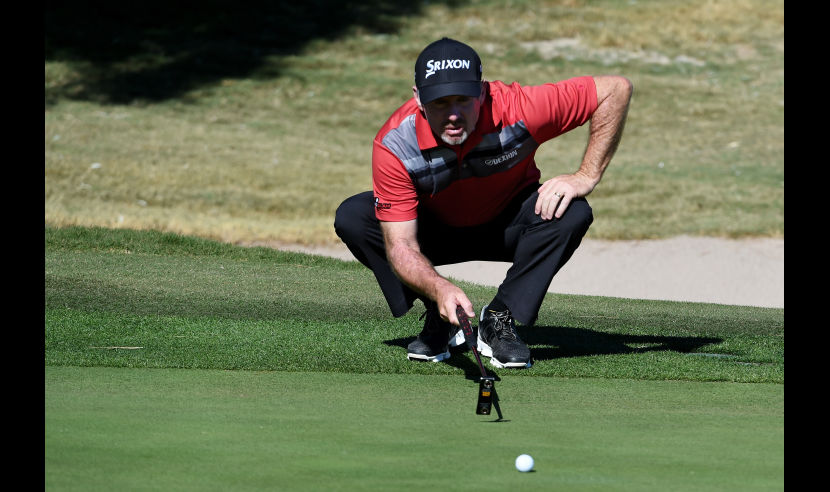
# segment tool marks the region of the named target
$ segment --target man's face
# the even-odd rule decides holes
[[[415,96],[421,109],[425,114],[427,120],[434,134],[444,142],[450,145],[461,145],[474,130],[478,119],[483,97],[474,97],[459,95],[453,95],[440,98],[422,105],[415,89]]]

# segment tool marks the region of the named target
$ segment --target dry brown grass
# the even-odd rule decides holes
[[[293,56],[273,57],[269,63],[280,69],[280,76],[232,79],[191,91],[182,98],[161,103],[105,104],[63,97],[45,112],[45,221],[52,225],[97,225],[165,230],[231,241],[337,242],[331,224],[335,208],[346,196],[371,188],[370,161],[372,137],[391,111],[411,95],[411,64],[424,43],[446,34],[476,46],[485,62],[485,77],[534,84],[585,74],[618,73],[634,81],[635,94],[621,147],[602,183],[590,198],[597,217],[588,236],[599,238],[649,238],[683,234],[729,236],[783,236],[783,65],[783,1],[571,1],[564,2],[512,1],[472,1],[458,6],[430,5],[423,15],[404,19],[397,34],[378,34],[356,29],[348,36],[334,41],[314,41]],[[585,126],[542,147],[537,159],[545,177],[576,170],[587,136]],[[46,87],[83,87],[78,67],[68,62],[46,60]]]

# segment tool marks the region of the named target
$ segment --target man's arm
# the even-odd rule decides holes
[[[580,167],[575,173],[558,176],[546,181],[539,189],[539,196],[534,212],[546,220],[561,217],[573,198],[585,196],[592,192],[601,179],[620,142],[633,89],[631,82],[626,78],[619,76],[594,76],[597,93],[597,107],[591,118],[588,143]]]
[[[437,303],[441,317],[455,325],[460,325],[456,314],[456,306],[461,305],[470,317],[476,316],[471,302],[463,291],[438,273],[428,259],[421,253],[417,238],[417,219],[403,222],[380,222],[383,234],[387,258],[393,270],[401,281],[417,292],[433,300]]]

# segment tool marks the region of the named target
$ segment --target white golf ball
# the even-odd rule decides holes
[[[534,460],[530,455],[526,454],[521,454],[516,458],[515,462],[515,466],[519,472],[528,472],[532,470],[534,465]]]

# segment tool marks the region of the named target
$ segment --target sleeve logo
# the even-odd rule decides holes
[[[384,210],[391,209],[391,203],[385,202],[380,202],[378,197],[375,197],[374,204],[375,202],[375,208],[378,210]]]

